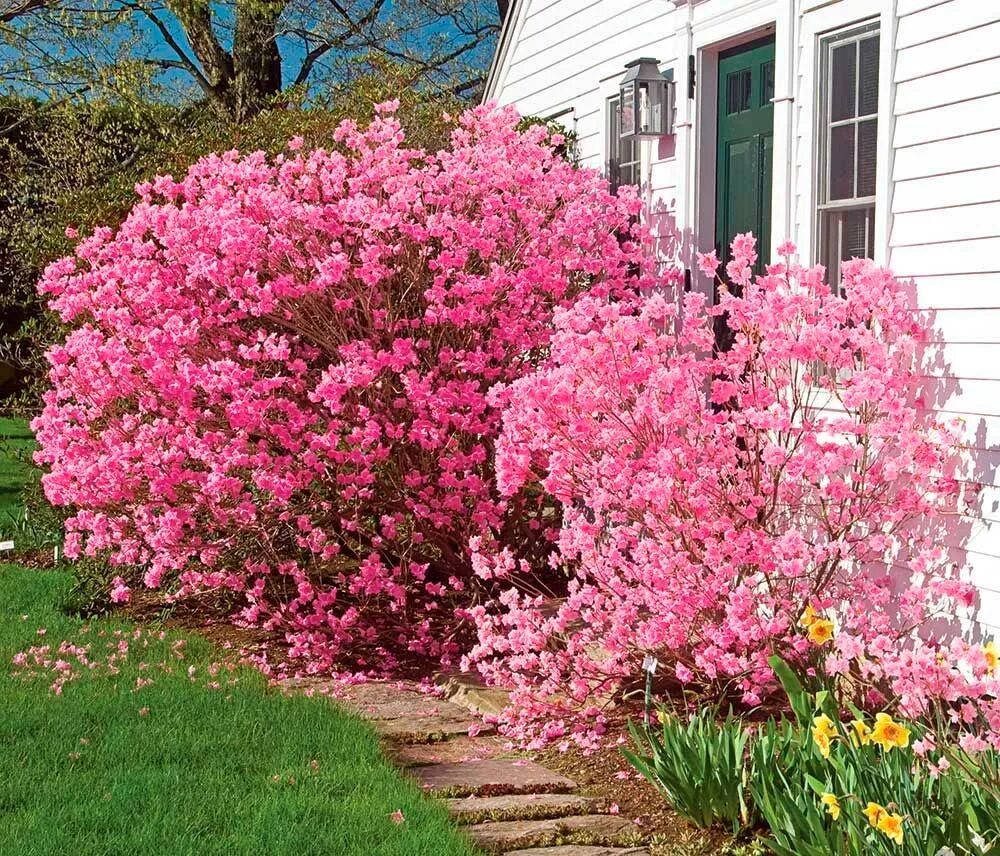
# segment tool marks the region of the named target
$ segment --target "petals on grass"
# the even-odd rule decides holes
[[[390,818],[394,824],[399,825],[403,824],[405,821],[405,815],[399,808],[389,815]]]

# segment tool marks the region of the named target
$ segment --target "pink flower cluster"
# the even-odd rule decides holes
[[[958,428],[931,417],[915,395],[921,381],[918,350],[923,325],[894,276],[866,261],[845,262],[841,288],[830,288],[821,267],[806,269],[786,259],[753,276],[756,251],[752,235],[739,235],[733,243],[726,281],[740,285],[711,308],[694,292],[678,300],[666,292],[619,302],[588,294],[557,314],[550,359],[537,372],[508,386],[496,401],[506,403],[497,451],[497,484],[505,498],[542,490],[557,501],[564,521],[548,563],[563,572],[562,587],[544,589],[537,566],[497,539],[475,541],[477,573],[506,587],[496,600],[471,609],[480,637],[464,662],[514,693],[505,728],[544,741],[571,733],[584,742],[601,733],[601,704],[622,690],[641,686],[640,664],[647,653],[657,656],[671,678],[758,704],[775,686],[767,659],[775,651],[798,662],[815,662],[821,646],[835,669],[879,669],[872,677],[919,710],[942,688],[929,685],[927,668],[939,647],[912,632],[971,604],[972,592],[946,558],[942,526],[961,499],[956,479]],[[833,639],[806,635],[797,624],[807,606],[832,620]],[[724,324],[733,343],[725,351],[714,347],[713,323]],[[702,269],[714,276],[720,262],[713,255],[701,257]]]
[[[166,175],[138,188],[140,199],[118,231],[102,227],[48,269],[39,287],[73,332],[49,353],[51,384],[42,413],[34,422],[47,497],[74,512],[67,522],[66,555],[108,553],[123,575],[113,580],[112,599],[125,602],[136,584],[187,592],[209,588],[231,590],[244,605],[243,619],[285,631],[292,650],[317,671],[331,666],[347,645],[353,658],[392,663],[391,647],[447,658],[458,653],[456,608],[475,601],[468,551],[469,536],[490,527],[511,543],[545,539],[530,502],[502,505],[493,491],[493,447],[506,394],[486,395],[531,371],[549,347],[553,313],[587,290],[602,299],[625,292],[642,251],[629,236],[639,204],[634,193],[609,194],[601,176],[561,160],[542,126],[518,132],[514,111],[478,107],[458,119],[449,146],[436,154],[409,148],[388,103],[364,131],[345,121],[329,149],[303,150],[297,139],[281,157],[231,152],[201,160],[180,181]]]

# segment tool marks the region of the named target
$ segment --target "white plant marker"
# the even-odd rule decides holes
[[[651,723],[651,698],[653,677],[656,671],[658,664],[657,658],[650,654],[646,654],[642,664],[642,669],[646,674],[644,701],[644,721],[648,727]]]

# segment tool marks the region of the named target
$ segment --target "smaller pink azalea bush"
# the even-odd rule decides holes
[[[67,556],[106,554],[122,573],[113,581],[112,600],[123,603],[136,584],[185,594],[213,588],[230,594],[245,620],[281,630],[309,670],[329,669],[345,651],[357,663],[392,665],[392,649],[453,658],[462,626],[454,611],[477,600],[468,554],[469,536],[488,526],[523,545],[545,534],[531,502],[502,504],[493,489],[493,444],[506,394],[486,395],[530,371],[548,347],[553,312],[587,290],[603,298],[627,290],[641,256],[637,243],[627,239],[639,204],[634,193],[610,194],[598,172],[573,168],[555,150],[561,141],[542,126],[516,131],[519,118],[511,109],[476,108],[457,119],[449,146],[434,154],[409,147],[391,104],[380,106],[368,129],[342,123],[329,149],[303,150],[298,139],[278,158],[232,152],[200,160],[180,181],[166,175],[138,188],[139,200],[118,231],[103,227],[80,242],[74,255],[50,265],[39,287],[72,332],[48,354],[52,387],[34,424],[48,500],[73,511],[66,524]]]
[[[892,695],[912,714],[926,709],[931,699],[971,694],[984,699],[996,687],[975,647],[955,641],[960,651],[919,636],[918,630],[971,604],[972,594],[940,548],[943,515],[957,508],[957,427],[929,416],[915,393],[921,380],[918,349],[924,327],[892,274],[866,261],[845,262],[841,289],[830,288],[820,267],[806,269],[792,262],[793,246],[759,278],[750,273],[757,256],[752,235],[735,239],[727,279],[738,287],[711,309],[697,293],[676,302],[668,292],[620,302],[587,295],[557,314],[550,358],[539,370],[504,389],[503,429],[497,447],[497,482],[505,498],[541,489],[558,502],[564,523],[548,563],[564,575],[564,589],[547,589],[538,582],[541,570],[511,548],[485,537],[475,542],[477,573],[505,588],[496,601],[472,609],[480,638],[464,662],[514,693],[501,724],[523,737],[591,740],[602,731],[601,704],[637,683],[644,654],[656,655],[678,682],[757,705],[776,688],[768,657],[775,652],[805,665],[823,647],[827,672],[864,678],[873,705]],[[724,323],[733,341],[728,351],[713,349],[713,323]],[[824,617],[806,634],[796,625],[807,607]],[[706,273],[716,275],[715,254],[700,259]],[[959,676],[959,658],[972,672]]]

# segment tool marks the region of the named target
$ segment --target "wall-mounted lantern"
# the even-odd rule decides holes
[[[620,135],[622,139],[657,138],[673,132],[674,95],[674,82],[668,79],[659,71],[658,60],[648,57],[634,60],[626,65],[627,72],[620,83]]]

